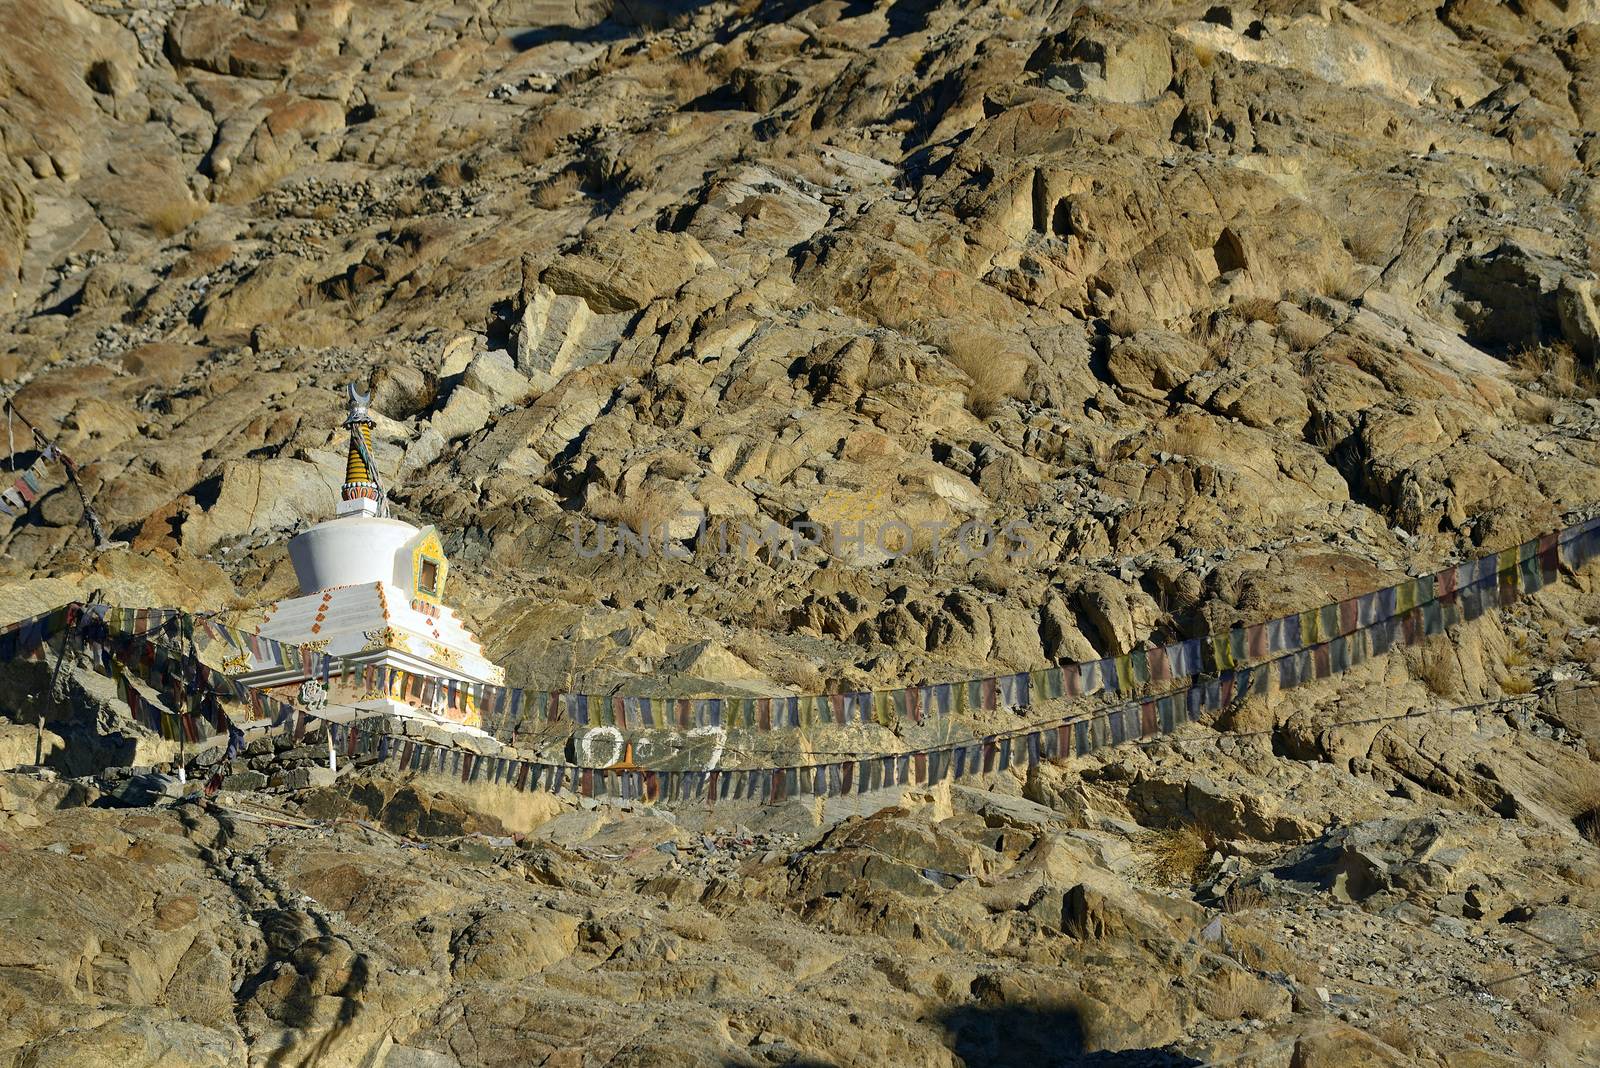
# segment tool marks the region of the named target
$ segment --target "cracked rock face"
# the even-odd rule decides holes
[[[979,675],[1097,657],[1321,604],[1548,530],[1595,497],[1600,343],[1600,36],[1593,2],[827,3],[0,2],[0,384],[68,454],[120,551],[93,554],[77,496],[57,475],[25,516],[0,518],[0,618],[15,619],[98,589],[120,604],[243,610],[294,592],[285,538],[330,514],[343,467],[342,388],[372,388],[376,455],[397,514],[443,532],[456,602],[515,684],[596,692],[807,692]],[[1488,1046],[1508,1063],[1582,1063],[1593,981],[1574,969],[1480,993],[1461,985],[1521,970],[1540,935],[1571,949],[1591,940],[1595,724],[1580,696],[1521,718],[1490,713],[1352,727],[1356,713],[1461,704],[1585,680],[1599,650],[1588,575],[1527,605],[1216,724],[1258,740],[1115,753],[994,786],[989,803],[741,814],[648,842],[611,815],[563,813],[550,840],[481,859],[359,832],[274,828],[208,813],[111,813],[80,807],[105,784],[12,778],[0,859],[25,891],[0,890],[0,1064],[999,1063],[1050,1063],[1049,1032],[1079,1046],[1224,1057],[1260,1031],[1297,1035],[1294,1064],[1429,1063]],[[72,671],[35,731],[48,676],[30,663],[0,677],[0,756],[73,776],[172,760],[173,747],[122,718],[103,680]],[[499,818],[391,777],[305,789],[307,765],[269,753],[229,782],[318,819],[355,818],[432,844],[539,831],[550,807]],[[1224,946],[1193,933],[1237,886]],[[1448,1010],[1394,1010],[1396,989],[1449,997]]]

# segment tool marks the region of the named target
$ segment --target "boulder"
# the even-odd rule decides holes
[[[547,376],[538,376],[542,381],[538,382],[519,372],[511,357],[501,350],[489,350],[475,356],[463,374],[462,385],[486,397],[492,406],[519,405],[536,392],[542,392],[553,379]]]
[[[452,390],[443,407],[430,417],[430,427],[448,442],[469,436],[487,427],[494,406],[488,397],[464,383]]]
[[[1094,8],[1083,7],[1075,13],[1067,29],[1042,41],[1028,59],[1027,67],[1043,84],[1066,92],[1082,94],[1115,103],[1143,103],[1166,91],[1174,78],[1173,51],[1169,36],[1160,26],[1137,23]]]
[[[713,266],[714,262],[692,235],[651,230],[633,231],[603,230],[587,234],[574,248],[556,258],[538,277],[556,294],[582,298],[592,312],[605,313],[635,312],[658,297],[672,293],[700,271]]]
[[[228,460],[217,472],[190,491],[193,506],[182,521],[180,541],[194,552],[206,552],[221,541],[270,530],[287,532],[298,525],[324,520],[337,500],[337,489],[343,478],[342,459],[329,454],[326,465],[285,458],[269,460]]]
[[[33,725],[0,720],[0,771],[26,766],[44,765],[50,763],[52,757],[66,748],[66,742],[59,734],[47,729],[40,732],[39,728]]]
[[[1569,275],[1561,279],[1555,297],[1556,310],[1563,334],[1579,356],[1593,365],[1600,364],[1600,309],[1597,305],[1597,291],[1595,279]]]
[[[166,40],[167,55],[175,65],[195,66],[220,74],[266,79],[283,78],[295,72],[313,52],[321,39],[313,33],[281,29],[222,7],[205,7],[181,11],[168,25]]]
[[[240,282],[208,298],[200,318],[201,328],[210,336],[246,335],[258,326],[283,318],[303,300],[309,291],[308,275],[312,266],[306,261],[288,255],[266,259]]]
[[[1074,595],[1074,601],[1083,618],[1096,628],[1099,639],[1098,648],[1108,655],[1117,655],[1133,650],[1139,639],[1127,591],[1118,581],[1108,576],[1095,574],[1088,576],[1079,583]]]
[[[1208,362],[1209,357],[1205,350],[1178,335],[1161,331],[1144,330],[1113,342],[1106,367],[1117,385],[1137,395],[1157,400],[1165,399],[1170,392],[1187,381]]]

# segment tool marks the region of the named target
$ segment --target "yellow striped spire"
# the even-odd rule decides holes
[[[352,428],[351,441],[348,449],[345,479],[345,485],[347,489],[353,484],[373,484],[374,480],[356,443],[356,434],[359,433],[368,453],[371,453],[371,423],[364,423]]]
[[[344,424],[350,431],[345,480],[341,490],[341,502],[338,515],[379,515],[382,511],[382,491],[377,472],[370,462],[372,455],[372,429],[374,422],[368,413],[369,394],[358,393],[353,384],[348,387],[349,410]]]

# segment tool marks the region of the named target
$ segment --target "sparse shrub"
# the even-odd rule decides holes
[[[1527,384],[1537,382],[1552,396],[1570,398],[1595,396],[1600,389],[1600,378],[1592,367],[1579,358],[1570,343],[1563,340],[1529,346],[1512,355],[1509,361],[1516,379]]]
[[[1367,220],[1355,219],[1349,234],[1344,240],[1345,249],[1359,262],[1379,266],[1386,265],[1396,254],[1399,242],[1392,239],[1381,226],[1372,225]]]
[[[645,483],[621,497],[607,492],[587,508],[596,519],[624,525],[634,534],[649,537],[654,545],[664,534],[663,526],[676,516],[680,506],[673,495],[650,483]]]
[[[146,220],[151,230],[161,237],[170,237],[182,232],[192,223],[206,213],[209,208],[207,202],[190,199],[183,199],[166,202],[155,207],[148,214]]]
[[[545,109],[532,119],[522,132],[518,140],[517,153],[523,163],[536,164],[549,158],[562,140],[580,131],[590,124],[591,119],[587,113],[567,105],[557,104]]]
[[[1249,297],[1234,302],[1231,309],[1247,321],[1259,321],[1274,325],[1278,324],[1280,320],[1277,301],[1267,297]]]
[[[445,188],[456,188],[462,186],[469,178],[468,173],[458,161],[449,161],[440,166],[432,175],[432,182],[435,186]]]
[[[1296,316],[1280,326],[1277,332],[1293,352],[1307,352],[1320,343],[1331,333],[1332,329],[1328,324],[1309,316]]]
[[[1152,858],[1154,875],[1165,881],[1191,886],[1212,854],[1212,847],[1205,837],[1190,825],[1180,825],[1175,828],[1155,832],[1145,843]]]
[[[1600,787],[1591,787],[1581,792],[1578,800],[1576,813],[1573,817],[1574,826],[1585,839],[1600,848]]]
[[[1266,907],[1269,903],[1269,899],[1257,886],[1236,884],[1224,894],[1221,904],[1223,911],[1229,914],[1238,914]]]
[[[1442,638],[1430,641],[1420,648],[1415,675],[1434,696],[1447,696],[1455,693],[1457,681],[1453,649],[1448,640]]]
[[[1575,168],[1570,161],[1547,161],[1534,166],[1533,173],[1535,180],[1548,192],[1553,196],[1560,196]]]
[[[570,200],[581,188],[581,176],[573,171],[564,171],[539,184],[534,188],[531,199],[535,206],[542,209],[550,210],[561,206]]]
[[[1513,674],[1499,678],[1500,689],[1505,693],[1511,695],[1522,695],[1532,692],[1535,684],[1524,674]]]
[[[695,99],[715,89],[721,82],[699,59],[687,61],[674,67],[669,73],[666,79],[666,86],[678,101],[686,101]]]
[[[1207,1013],[1219,1020],[1234,1020],[1243,1018],[1267,1020],[1277,1015],[1285,1000],[1281,990],[1268,981],[1256,977],[1242,970],[1232,969],[1219,975],[1213,982],[1202,999],[1202,1005]]]

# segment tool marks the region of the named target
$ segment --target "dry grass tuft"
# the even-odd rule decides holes
[[[459,161],[448,161],[435,170],[431,177],[432,184],[437,187],[446,188],[457,188],[471,180],[470,168],[465,168]]]
[[[447,127],[437,141],[437,146],[451,152],[459,152],[483,142],[488,135],[489,129],[482,125],[465,125],[459,126]]]
[[[558,208],[566,203],[579,192],[582,182],[581,176],[576,171],[565,171],[550,178],[535,187],[532,194],[532,202],[536,207],[547,210]]]
[[[526,164],[537,164],[551,157],[562,141],[592,124],[592,117],[585,111],[563,104],[555,104],[545,109],[532,119],[519,135],[516,155]]]
[[[1361,295],[1365,286],[1354,273],[1334,271],[1330,269],[1320,273],[1316,283],[1317,291],[1323,295],[1346,302],[1352,301]]]
[[[1519,634],[1508,647],[1503,657],[1503,664],[1509,668],[1518,668],[1526,666],[1529,662],[1527,651],[1527,638]]]
[[[1327,324],[1310,316],[1297,316],[1279,326],[1278,333],[1292,352],[1308,352],[1328,337],[1333,328]]]
[[[1207,1013],[1219,1020],[1253,1019],[1268,1020],[1278,1015],[1282,1008],[1284,1000],[1283,992],[1273,983],[1260,979],[1241,970],[1229,970],[1216,978],[1202,998],[1202,1006]]]
[[[966,408],[980,419],[990,418],[1003,409],[1007,401],[1015,399],[1019,396],[1027,368],[1027,358],[1015,352],[983,353],[962,346],[953,351],[946,351],[946,358],[968,376],[970,383],[966,390]]]
[[[635,535],[648,535],[653,545],[664,536],[664,525],[677,516],[678,503],[673,495],[648,482],[622,497],[608,493],[588,506],[591,515],[598,520],[624,525]]]
[[[1555,413],[1555,402],[1544,396],[1524,396],[1518,398],[1513,407],[1514,414],[1524,422],[1533,425],[1546,425],[1550,423]]]
[[[1449,696],[1455,693],[1459,679],[1453,648],[1447,639],[1440,637],[1423,645],[1419,651],[1415,676],[1426,686],[1430,693],[1436,696]]]
[[[352,278],[346,274],[335,278],[324,284],[321,288],[323,294],[328,300],[350,304],[356,296],[356,287]]]
[[[148,213],[146,221],[152,231],[162,238],[171,237],[184,231],[195,221],[206,214],[210,205],[204,201],[186,199],[170,201],[157,206]]]
[[[1386,234],[1381,226],[1367,225],[1358,219],[1349,236],[1344,239],[1345,249],[1358,261],[1365,264],[1381,266],[1387,265],[1397,252],[1400,243]]]
[[[1523,674],[1513,674],[1499,678],[1498,682],[1502,691],[1506,694],[1516,696],[1527,694],[1535,689],[1533,681]]]
[[[1256,886],[1235,885],[1224,894],[1221,904],[1223,911],[1229,914],[1238,914],[1267,907],[1270,903],[1268,897]]]
[[[1256,928],[1240,923],[1230,924],[1228,936],[1234,958],[1254,971],[1282,973],[1309,987],[1320,985],[1325,978],[1314,958],[1301,958],[1277,938],[1278,930],[1275,926]]]
[[[1249,297],[1234,302],[1231,307],[1240,316],[1248,321],[1259,321],[1274,325],[1279,324],[1280,318],[1277,301],[1267,297]]]
[[[1420,1057],[1424,1047],[1417,1036],[1414,1026],[1403,1020],[1394,1019],[1385,1021],[1379,1020],[1368,1029],[1372,1036],[1403,1055],[1410,1057]]]
[[[986,419],[991,417],[1003,409],[1006,402],[1016,398],[1022,382],[1023,370],[1020,363],[997,360],[967,372],[973,381],[967,392],[967,406],[974,415]]]
[[[666,77],[665,82],[666,87],[677,101],[684,102],[696,99],[717,88],[722,82],[702,61],[696,59],[687,61],[673,68]]]
[[[1594,367],[1582,361],[1571,345],[1564,340],[1527,347],[1511,356],[1509,362],[1516,380],[1525,384],[1540,383],[1549,395],[1566,398],[1581,398],[1594,396],[1600,392],[1600,378]]]
[[[1560,196],[1576,168],[1571,162],[1548,161],[1534,166],[1533,177],[1542,187],[1553,196]]]
[[[219,202],[230,205],[240,205],[250,203],[296,169],[293,158],[283,156],[270,163],[259,163],[240,171],[234,171],[223,184],[220,194],[216,198]]]
[[[1164,881],[1192,886],[1214,850],[1206,838],[1192,826],[1182,825],[1172,829],[1155,832],[1146,842],[1148,852],[1152,857],[1154,874]]]
[[[1580,794],[1576,813],[1573,817],[1574,826],[1587,841],[1600,848],[1600,787],[1592,786]]]

